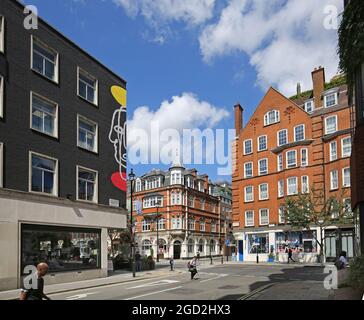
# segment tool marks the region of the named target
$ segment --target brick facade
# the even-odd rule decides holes
[[[240,259],[253,259],[255,241],[262,241],[259,249],[263,254],[282,252],[278,248],[283,239],[290,241],[289,226],[285,224],[284,218],[279,218],[280,207],[284,206],[286,196],[313,189],[324,191],[325,197],[344,195],[349,200],[351,196],[350,183],[343,185],[345,167],[346,181],[350,180],[350,166],[351,126],[346,84],[325,90],[325,76],[323,67],[312,71],[313,93],[305,99],[289,99],[274,89],[270,88],[245,126],[241,129],[242,109],[239,105],[235,106],[236,127],[237,135],[235,143],[235,167],[233,173],[233,216],[235,237],[240,240]],[[298,258],[307,259],[302,253],[308,251],[314,256],[318,249],[312,236],[303,233],[291,236],[302,245],[297,250]],[[330,158],[330,143],[333,149],[336,141],[336,158]],[[311,101],[315,104],[311,111],[309,107],[306,103]],[[260,234],[265,235],[263,241],[256,237]],[[279,167],[280,157],[282,157],[282,168]],[[338,251],[339,245],[335,247],[331,251]],[[331,187],[331,174],[334,182]],[[281,130],[281,142],[278,135]],[[333,101],[330,107],[329,98]],[[334,124],[336,118],[336,129]]]

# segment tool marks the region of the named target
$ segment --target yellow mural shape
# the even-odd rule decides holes
[[[116,101],[122,106],[126,108],[127,98],[127,91],[123,88],[119,86],[112,86],[111,88],[111,92]]]

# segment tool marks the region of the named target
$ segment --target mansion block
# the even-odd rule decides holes
[[[299,87],[296,97],[288,98],[273,88],[269,89],[251,117],[243,128],[243,109],[239,104],[235,106],[235,120],[236,136],[234,152],[235,166],[232,179],[233,197],[233,217],[234,235],[237,242],[239,261],[255,261],[257,254],[263,261],[267,261],[269,253],[273,253],[278,261],[287,261],[286,246],[293,248],[293,258],[301,262],[315,262],[320,249],[316,239],[320,239],[319,229],[314,227],[309,230],[293,231],[285,217],[285,201],[287,196],[310,192],[314,189],[323,193],[326,200],[332,196],[340,198],[350,211],[351,193],[350,184],[351,128],[351,110],[348,103],[347,86],[343,75],[336,76],[326,84],[324,69],[320,67],[312,72],[313,90],[301,93]],[[349,258],[354,256],[356,241],[355,225],[334,225],[324,231],[326,260],[335,259],[341,250],[345,250]]]
[[[227,194],[227,186],[217,188],[209,179],[207,175],[199,175],[196,169],[187,169],[177,161],[167,171],[159,170],[153,170],[133,180],[133,208],[132,212],[135,223],[135,241],[137,249],[141,255],[157,257],[157,252],[160,259],[167,259],[171,257],[175,259],[191,258],[199,253],[201,257],[208,256],[215,256],[223,254],[226,234],[230,226],[225,224],[231,216],[231,199]],[[130,203],[130,197],[127,202]]]

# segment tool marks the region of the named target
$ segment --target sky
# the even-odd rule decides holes
[[[128,136],[129,154],[136,154],[128,164],[139,176],[154,168],[166,169],[168,160],[145,164],[135,164],[135,157],[141,154],[145,156],[150,149],[174,150],[181,144],[175,137],[170,142],[157,144],[153,138],[139,140],[138,132],[143,129],[150,133],[151,123],[157,123],[161,130],[174,128],[180,133],[185,129],[212,129],[216,135],[216,129],[234,129],[233,107],[238,101],[244,108],[244,125],[248,120],[269,87],[273,86],[287,96],[295,95],[297,82],[301,83],[302,90],[311,89],[311,72],[315,67],[324,66],[326,70],[326,78],[329,79],[338,72],[336,17],[342,12],[343,0],[152,0],[26,0],[22,3],[36,6],[41,17],[127,81],[128,99]],[[217,169],[222,165],[206,163],[212,149],[201,143],[194,143],[194,148],[205,153],[202,164],[185,163],[186,167],[194,167],[201,173],[207,173],[213,181],[230,180],[229,175],[221,175]],[[215,147],[228,157],[229,139],[226,131],[225,139]],[[171,160],[184,152],[169,152]],[[134,153],[139,148],[142,153]]]

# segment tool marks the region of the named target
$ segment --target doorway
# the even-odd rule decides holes
[[[176,259],[180,259],[181,255],[181,242],[177,240],[176,240],[173,245],[173,258]]]

